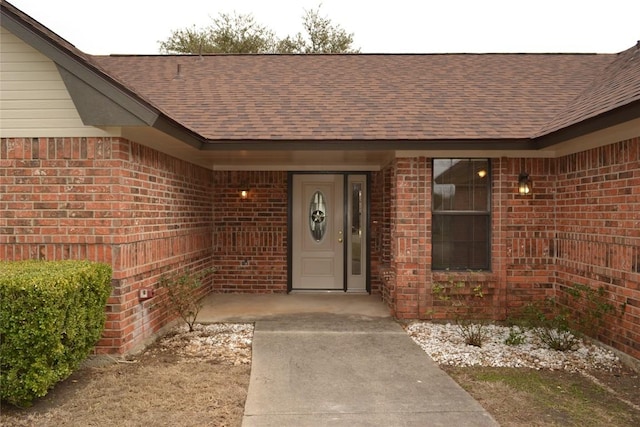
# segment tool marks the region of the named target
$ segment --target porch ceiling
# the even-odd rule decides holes
[[[204,156],[210,159],[212,169],[217,170],[255,169],[296,170],[359,170],[364,171],[379,170],[394,157],[394,151],[222,151],[220,152],[207,152]]]
[[[338,171],[344,170],[357,171],[378,171],[396,157],[556,157],[635,137],[640,123],[640,119],[635,119],[594,132],[572,138],[560,144],[537,149],[528,142],[518,141],[491,142],[485,141],[423,141],[419,144],[408,141],[397,141],[393,143],[378,141],[343,142],[337,145],[330,143],[325,144],[333,147],[341,146],[345,149],[321,149],[317,143],[301,141],[293,142],[278,141],[253,143],[233,143],[217,145],[214,149],[211,145],[190,144],[158,129],[145,126],[120,128],[120,133],[116,135],[212,170],[233,170]]]

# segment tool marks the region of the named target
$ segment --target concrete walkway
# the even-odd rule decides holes
[[[255,321],[251,378],[242,426],[497,426],[496,422],[475,400],[447,375],[422,351],[390,316],[378,297],[366,295],[306,295],[214,295],[207,301],[199,321]]]

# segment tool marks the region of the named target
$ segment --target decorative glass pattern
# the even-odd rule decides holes
[[[321,242],[325,234],[327,225],[326,216],[327,211],[325,197],[322,192],[316,191],[312,196],[309,209],[309,224],[311,235],[316,242]]]

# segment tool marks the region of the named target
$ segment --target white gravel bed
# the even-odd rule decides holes
[[[232,365],[247,365],[251,363],[251,349],[254,326],[249,323],[218,323],[214,324],[194,324],[194,331],[189,332],[187,325],[179,326],[159,340],[157,346],[150,350],[151,356],[168,352],[172,352],[181,357],[180,362],[194,362],[209,361]]]
[[[410,337],[438,364],[464,367],[475,366],[527,368],[575,371],[600,370],[613,371],[621,368],[622,364],[614,353],[595,344],[580,339],[574,351],[556,351],[548,348],[530,331],[523,332],[525,343],[517,345],[506,345],[505,341],[509,335],[511,328],[490,324],[485,326],[488,337],[482,347],[466,345],[457,325],[417,321],[406,324],[405,328]],[[180,357],[179,362],[193,362],[208,361],[232,365],[251,364],[251,349],[254,326],[250,323],[217,323],[215,324],[196,324],[194,332],[189,332],[186,325],[177,327],[160,340],[157,345],[149,350],[152,357],[170,352]]]
[[[567,351],[558,351],[547,348],[531,331],[524,332],[525,343],[517,345],[506,345],[505,341],[509,335],[510,328],[496,325],[486,325],[488,336],[482,347],[466,345],[457,325],[426,322],[411,322],[406,327],[406,331],[417,344],[438,364],[443,365],[466,367],[471,366],[502,367],[522,367],[538,369],[577,371],[596,369],[610,371],[621,367],[621,362],[614,353],[594,344],[579,340],[575,350]]]

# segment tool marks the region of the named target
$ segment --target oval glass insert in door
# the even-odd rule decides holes
[[[325,197],[322,192],[316,191],[312,196],[309,209],[309,224],[311,235],[316,242],[321,242],[326,232],[326,211],[327,213]]]

